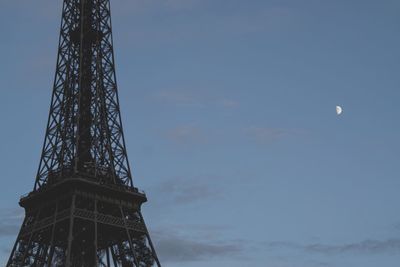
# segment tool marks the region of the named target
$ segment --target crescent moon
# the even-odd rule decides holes
[[[338,115],[342,114],[343,110],[341,106],[336,106],[336,111],[337,115]]]

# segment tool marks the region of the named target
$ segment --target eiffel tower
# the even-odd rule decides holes
[[[147,201],[146,195],[134,187],[127,155],[120,113],[114,61],[110,7],[110,0],[64,0],[55,79],[48,122],[42,154],[33,191],[21,198],[19,203],[25,210],[25,217],[7,265],[14,267],[28,266],[43,267],[91,267],[96,266],[119,267],[140,267],[161,266],[152,243],[141,212],[141,205]]]

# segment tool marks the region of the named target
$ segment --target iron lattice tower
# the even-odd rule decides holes
[[[148,200],[144,194],[134,187],[127,156],[121,120],[115,73],[110,8],[110,0],[64,0],[55,79],[48,123],[41,159],[33,191],[20,199],[20,204],[25,210],[25,218],[9,259],[7,266],[86,267],[100,266],[115,267],[138,267],[161,266],[155,251],[141,213],[141,205]]]

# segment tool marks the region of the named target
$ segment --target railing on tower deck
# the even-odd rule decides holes
[[[120,183],[116,184],[111,182],[113,178],[110,178],[109,172],[105,169],[101,170],[100,168],[97,168],[97,176],[92,173],[92,168],[88,167],[88,172],[83,173],[81,172],[77,174],[74,172],[73,168],[69,167],[64,167],[64,168],[54,171],[48,174],[48,182],[41,187],[35,191],[27,193],[21,196],[21,199],[24,199],[30,196],[34,193],[37,193],[48,189],[56,185],[69,179],[80,179],[89,181],[100,185],[108,188],[123,192],[139,193],[140,194],[146,195],[144,191],[137,188],[126,185],[122,183],[121,179],[117,178],[117,182],[121,181]]]

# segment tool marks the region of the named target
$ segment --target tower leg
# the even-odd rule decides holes
[[[67,253],[66,262],[66,267],[71,267],[72,249],[73,235],[74,217],[75,203],[76,199],[76,195],[74,194],[73,194],[72,199],[70,215],[69,232],[68,241],[67,239],[68,244],[68,248],[66,252]]]
[[[126,224],[126,219],[125,215],[121,206],[120,207],[121,216],[123,219],[124,223],[124,227],[128,238],[130,251],[131,252],[136,266],[140,266],[138,262],[135,250],[133,244],[132,239]]]
[[[54,253],[55,249],[54,245],[55,235],[55,231],[57,222],[58,208],[58,202],[57,200],[55,212],[54,219],[51,232],[50,247],[49,253],[47,261],[47,266],[51,266],[52,260]]]
[[[13,266],[11,265],[12,263],[13,257],[15,257],[17,247],[19,244],[19,240],[21,235],[22,229],[23,226],[26,225],[27,221],[27,217],[25,216],[22,226],[18,234],[16,241],[14,245],[8,261],[7,264],[7,266]]]

